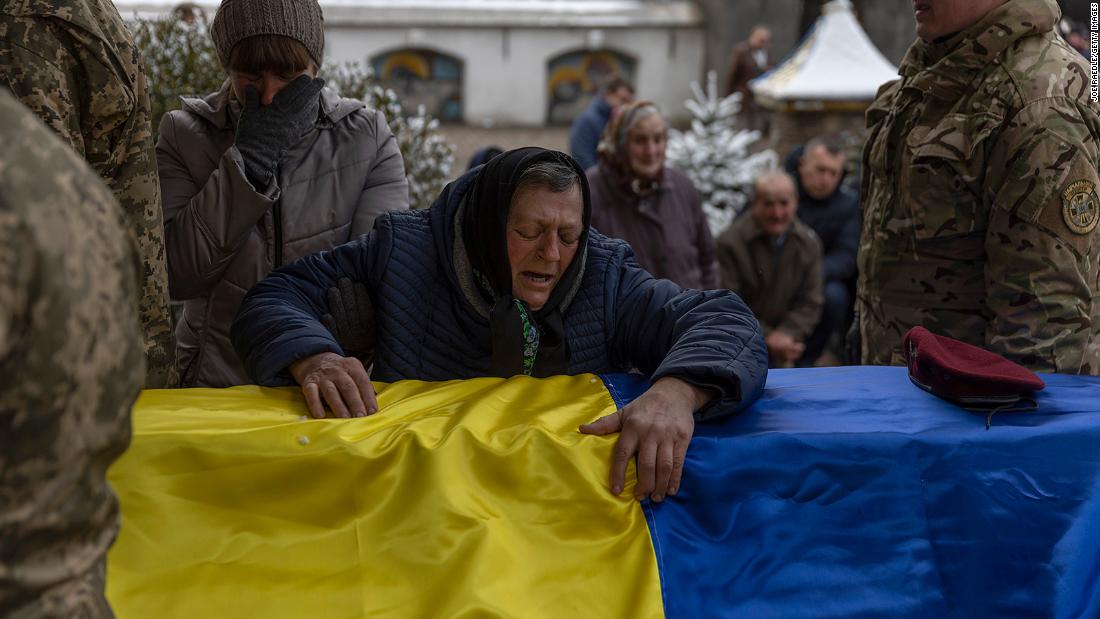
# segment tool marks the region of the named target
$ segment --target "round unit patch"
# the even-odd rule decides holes
[[[1068,228],[1076,234],[1087,234],[1094,230],[1100,220],[1100,198],[1097,194],[1095,185],[1091,181],[1079,180],[1070,184],[1062,194],[1063,208],[1063,218]]]

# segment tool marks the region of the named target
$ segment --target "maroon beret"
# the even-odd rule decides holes
[[[938,396],[968,408],[984,409],[1010,406],[1031,392],[1043,389],[1045,384],[1034,372],[995,353],[951,338],[934,334],[919,325],[911,329],[904,337],[904,350],[910,378],[917,386]]]

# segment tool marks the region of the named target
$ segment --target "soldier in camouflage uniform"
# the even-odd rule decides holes
[[[31,112],[0,87],[0,376],[0,568],[0,616],[12,618],[73,618],[113,616],[103,594],[105,553],[118,532],[118,506],[106,480],[106,468],[127,446],[130,434],[129,413],[144,378],[142,335],[138,312],[138,278],[142,266],[118,203],[99,177]]]
[[[858,309],[864,363],[902,364],[902,335],[914,325],[992,350],[1037,371],[1100,374],[1100,246],[1098,184],[1100,107],[1091,101],[1086,63],[1053,31],[1061,16],[1055,0],[920,0],[916,12],[919,36],[900,67],[901,79],[883,86],[868,113],[869,136],[864,152],[863,208],[864,222],[859,257]],[[979,15],[960,31],[928,32],[938,14],[979,10]]]
[[[0,8],[0,84],[6,83],[17,97],[78,152],[107,183],[116,196],[137,239],[144,265],[141,315],[144,330],[148,373],[145,385],[151,388],[176,386],[175,349],[170,321],[163,229],[147,87],[137,49],[111,0],[5,0]]]

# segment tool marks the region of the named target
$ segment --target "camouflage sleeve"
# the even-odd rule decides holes
[[[1033,369],[1065,373],[1095,373],[1100,371],[1100,344],[1096,335],[1100,322],[1100,285],[1097,258],[1100,248],[1097,226],[1100,204],[1097,196],[1100,125],[1096,111],[1056,96],[1033,103],[1011,119],[991,151],[985,192],[992,205],[985,243],[987,257],[985,273],[988,306],[993,316],[984,337],[989,348]]]
[[[15,96],[91,165],[116,195],[143,257],[143,293],[140,304],[145,336],[148,373],[146,387],[154,388],[176,385],[174,341],[170,322],[162,222],[147,87],[138,53],[117,13],[103,17],[110,22],[114,39],[108,42],[60,20],[0,15],[0,76]]]
[[[4,362],[12,350],[18,337],[19,325],[26,322],[26,316],[29,310],[29,296],[34,268],[33,251],[25,245],[30,236],[22,222],[4,205],[5,197],[0,195],[0,237],[4,242],[0,246],[0,362]]]
[[[15,96],[83,157],[86,152],[81,126],[79,101],[73,101],[73,94],[80,92],[76,85],[80,82],[74,74],[75,63],[72,59],[67,46],[62,44],[61,34],[45,20],[17,17],[0,14],[0,77]]]
[[[115,194],[133,232],[142,262],[141,294],[139,306],[144,335],[147,372],[145,388],[174,388],[178,383],[175,352],[175,340],[171,322],[163,218],[153,135],[148,85],[137,47],[128,40],[126,45],[120,43],[119,50],[130,73],[131,94],[116,79],[106,91],[108,97],[124,98],[128,95],[133,98],[132,114],[122,128],[125,140],[115,168],[105,179]]]

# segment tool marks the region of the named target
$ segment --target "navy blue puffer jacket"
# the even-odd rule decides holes
[[[455,251],[456,220],[477,170],[448,185],[431,209],[387,214],[380,218],[371,234],[328,251],[302,258],[275,271],[252,289],[243,303],[232,329],[232,340],[251,378],[263,386],[294,384],[286,369],[294,361],[322,352],[344,354],[335,337],[323,325],[320,318],[328,312],[326,291],[344,277],[367,285],[375,311],[376,341],[371,378],[385,382],[407,379],[435,381],[489,376],[492,347],[488,311],[463,276],[464,251]],[[590,232],[587,259],[578,290],[562,313],[570,353],[569,374],[642,370],[654,380],[671,375],[722,394],[696,415],[705,418],[731,413],[756,399],[765,385],[768,357],[760,326],[748,307],[732,291],[685,291],[670,281],[657,279],[638,266],[627,243]]]

